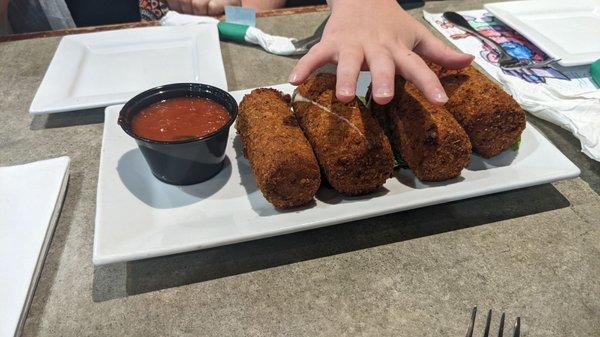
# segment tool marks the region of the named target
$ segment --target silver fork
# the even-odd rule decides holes
[[[468,21],[461,15],[455,12],[444,12],[443,17],[448,21],[462,29],[472,34],[496,50],[499,54],[499,58],[498,62],[501,68],[506,69],[528,69],[549,67],[551,65],[561,60],[551,58],[541,62],[536,62],[526,59],[519,59],[514,57],[507,53],[505,49],[500,44],[480,33],[470,25]]]
[[[477,310],[477,307],[475,307],[471,310],[470,321],[467,331],[466,337],[473,337],[473,332]],[[492,313],[491,308],[488,312],[484,328],[484,332],[483,337],[488,337],[489,335]],[[505,313],[502,313],[499,326],[498,333],[497,337],[503,337],[505,317]],[[517,317],[516,322],[514,328],[513,337],[521,337],[520,331],[520,327],[521,325],[520,321],[520,317]]]
[[[327,23],[329,18],[329,15],[317,28],[314,33],[310,36],[306,38],[296,41],[292,41],[292,42],[298,53],[304,54],[307,53],[310,48],[321,40],[322,34]]]

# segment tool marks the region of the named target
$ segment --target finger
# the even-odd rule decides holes
[[[289,81],[291,84],[298,85],[302,83],[316,70],[322,66],[332,61],[333,47],[323,43],[318,43],[311,48],[306,55],[303,56],[297,63],[289,77]]]
[[[193,8],[193,14],[198,15],[207,15],[208,13],[208,6],[209,0],[191,0],[191,1]]]
[[[372,95],[375,102],[382,105],[389,103],[393,97],[394,93],[395,65],[392,56],[380,46],[373,46],[366,49],[365,53],[366,59],[372,78]]]
[[[339,101],[346,103],[354,99],[355,96],[357,79],[364,60],[364,55],[361,48],[347,48],[341,51],[338,58],[336,92],[336,96]]]
[[[460,69],[469,65],[475,57],[472,55],[456,51],[449,46],[438,39],[430,32],[425,27],[424,30],[421,34],[421,38],[414,50],[416,52],[425,58],[445,68],[452,69]]]
[[[407,49],[399,49],[394,52],[394,58],[398,73],[404,77],[404,79],[410,82],[417,87],[430,102],[441,105],[447,102],[448,98],[438,78],[420,57],[413,52]]]
[[[169,9],[179,12],[181,12],[181,8],[180,4],[178,0],[168,0],[167,2]]]
[[[216,16],[224,13],[224,5],[223,3],[219,1],[211,0],[208,4],[208,10],[207,8],[208,15]]]

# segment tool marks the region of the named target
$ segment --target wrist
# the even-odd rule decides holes
[[[362,8],[368,7],[371,4],[379,4],[377,5],[386,4],[391,4],[399,6],[396,0],[371,0],[367,1],[363,0],[326,0],[328,4],[332,11],[333,11],[338,7],[349,6],[347,5],[355,6],[353,5],[359,6]]]

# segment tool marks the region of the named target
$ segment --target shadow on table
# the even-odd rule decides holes
[[[97,108],[73,111],[34,116],[30,126],[30,130],[37,130],[57,128],[68,127],[80,125],[97,124],[104,122],[104,115],[105,107]]]
[[[418,209],[322,228],[275,237],[187,253],[132,262],[96,267],[94,274],[93,297],[94,301],[101,301],[230,276],[298,262],[437,234],[552,210],[566,207],[570,205],[568,200],[550,184],[538,186]]]
[[[55,284],[60,263],[65,253],[65,247],[64,243],[67,239],[74,221],[76,208],[81,196],[83,175],[80,173],[71,173],[68,179],[67,186],[65,192],[65,197],[62,202],[60,216],[57,221],[56,228],[52,234],[49,248],[44,260],[39,263],[44,266],[35,285],[35,295],[30,306],[28,318],[25,322],[21,335],[38,335],[42,321],[39,319],[29,319],[32,312],[45,312],[53,285]]]

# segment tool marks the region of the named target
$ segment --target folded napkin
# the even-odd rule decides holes
[[[545,84],[535,84],[524,81],[519,78],[505,74],[500,71],[498,77],[503,86],[524,109],[536,116],[565,128],[581,141],[582,152],[596,161],[600,161],[600,90],[594,90],[585,92],[569,91],[562,88],[561,90]]]
[[[166,26],[176,26],[200,24],[217,24],[221,38],[259,45],[265,50],[270,53],[280,55],[291,55],[300,54],[303,52],[295,47],[292,42],[297,40],[293,38],[271,35],[264,32],[258,28],[244,25],[223,22],[211,17],[199,16],[183,14],[173,11],[169,11],[160,21],[161,25]]]
[[[69,157],[60,157],[16,166],[0,167],[0,271],[0,336],[19,336],[34,294],[35,289],[60,211],[65,194],[68,179]]]

